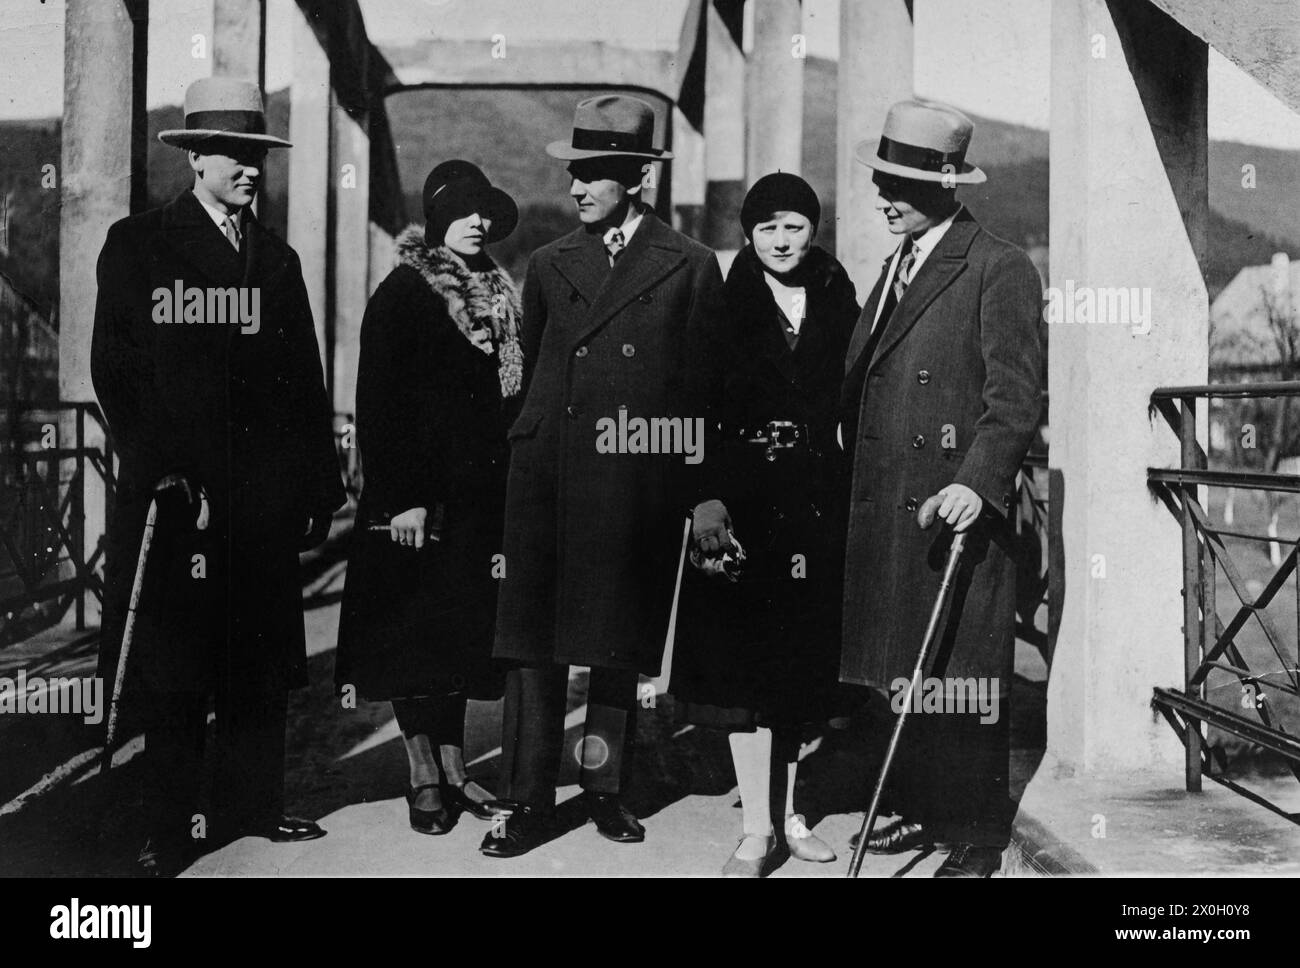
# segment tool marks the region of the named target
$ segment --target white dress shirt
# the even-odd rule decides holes
[[[917,252],[909,273],[902,281],[909,286],[929,254],[935,249],[963,207],[959,204],[957,209],[947,219],[929,229],[913,241]],[[872,326],[873,331],[879,323],[881,311],[886,301],[886,297],[893,285],[895,273],[907,243],[905,239],[896,250],[890,262],[881,298],[877,305]]]
[[[196,198],[208,214],[221,233],[225,236],[225,225],[227,217],[233,218],[237,227],[242,234],[243,230],[242,221],[242,209],[228,215],[220,210],[208,204],[195,193]]]

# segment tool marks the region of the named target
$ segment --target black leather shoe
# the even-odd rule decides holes
[[[934,876],[938,878],[987,878],[1001,869],[1003,852],[1000,848],[967,844],[955,845]]]
[[[326,836],[326,831],[313,821],[287,816],[282,816],[266,823],[252,827],[246,833],[251,836],[263,837],[275,843],[289,843],[313,840]]]
[[[644,828],[638,820],[622,802],[617,794],[603,794],[587,792],[585,797],[589,813],[596,826],[599,833],[606,838],[617,843],[639,843],[644,841],[645,833]]]
[[[911,823],[900,819],[874,831],[868,841],[866,851],[873,854],[895,854],[933,846],[933,841],[920,823]],[[859,838],[857,833],[850,838],[850,847],[856,848]]]
[[[509,812],[494,815],[492,828],[480,844],[480,852],[489,857],[510,858],[523,855],[547,842],[551,836],[553,825],[553,816],[529,805],[508,803]]]
[[[448,784],[441,789],[445,804],[449,804],[452,809],[468,814],[480,820],[491,821],[499,813],[508,808],[502,801],[492,800],[480,803],[467,795],[464,790],[465,784],[455,785]]]
[[[135,866],[137,872],[141,877],[162,878],[175,877],[188,867],[194,852],[175,843],[158,838],[147,838],[136,857]]]
[[[445,788],[436,782],[411,788],[407,792],[406,797],[408,804],[408,818],[411,829],[421,834],[436,835],[445,835],[455,826],[455,815],[448,807],[445,801]],[[421,809],[415,806],[416,799],[421,790],[439,788],[444,795],[444,803],[434,810]]]

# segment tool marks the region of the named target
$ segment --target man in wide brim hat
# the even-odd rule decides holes
[[[653,146],[655,116],[653,108],[641,99],[625,95],[598,95],[581,101],[576,108],[572,136],[568,141],[558,140],[547,145],[546,153],[558,159],[571,161],[605,157],[626,157],[650,160],[671,160],[672,152]]]
[[[185,94],[186,128],[161,132],[163,142],[185,150],[195,180],[167,205],[122,219],[110,227],[99,260],[91,368],[93,384],[121,457],[115,507],[109,524],[100,673],[113,683],[136,562],[150,502],[157,496],[159,514],[127,662],[122,704],[129,721],[145,720],[144,805],[148,840],[139,858],[144,873],[175,873],[192,853],[191,825],[202,777],[202,742],[209,698],[215,697],[217,744],[208,841],[247,834],[296,842],[324,835],[318,824],[283,815],[286,703],[289,690],[307,685],[299,551],[323,542],[344,496],[333,439],[333,409],[325,390],[311,311],[297,253],[258,222],[252,211],[268,148],[289,144],[266,133],[260,90],[253,82],[213,77],[195,82]]]
[[[956,196],[959,185],[984,182],[985,174],[965,159],[974,124],[955,107],[910,99],[891,106],[879,141],[858,145],[856,159],[871,168],[879,196],[875,208],[901,242],[886,260],[850,339],[841,396],[842,440],[852,468],[842,621],[841,681],[890,693],[909,680],[954,531],[966,532],[966,550],[951,612],[927,677],[980,683],[1002,702],[991,722],[964,705],[946,715],[920,714],[908,719],[899,750],[895,801],[902,818],[871,836],[865,848],[874,853],[899,853],[937,844],[955,845],[935,876],[988,876],[997,869],[1010,832],[1007,785],[1009,754],[1006,705],[1012,674],[1015,612],[1014,505],[1018,471],[1038,426],[1043,353],[1039,330],[1042,282],[1024,251],[984,230]],[[941,495],[940,526],[921,531],[915,519],[919,506],[935,493]]]
[[[700,500],[690,464],[679,454],[603,448],[596,435],[603,422],[677,414],[710,427],[698,389],[706,334],[713,333],[721,294],[721,272],[712,251],[668,226],[640,199],[646,167],[671,155],[654,147],[654,111],[634,96],[600,95],[577,104],[572,135],[545,148],[549,156],[568,162],[570,193],[581,227],[532,253],[523,290],[522,338],[527,364],[524,403],[511,431],[503,552],[510,569],[500,582],[494,657],[508,662],[499,793],[514,805],[506,826],[486,836],[480,850],[491,857],[517,857],[544,843],[552,831],[561,756],[576,756],[587,809],[601,835],[616,843],[638,843],[646,833],[625,802],[638,702],[638,674],[659,674],[683,539],[683,512]],[[585,723],[578,744],[564,751],[568,666],[590,666]]]
[[[227,140],[266,147],[293,147],[289,141],[266,133],[266,121],[260,89],[252,82],[222,77],[199,79],[188,87],[184,100],[185,128],[160,131],[157,138],[165,144],[189,150],[199,150],[211,139]]]
[[[987,177],[983,171],[965,159],[973,131],[973,124],[967,116],[949,105],[917,99],[898,102],[889,109],[879,143],[863,142],[855,148],[855,157],[861,163],[882,173],[919,181],[940,182],[947,185],[984,183]]]

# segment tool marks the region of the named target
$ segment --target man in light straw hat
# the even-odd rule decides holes
[[[911,99],[891,106],[880,141],[857,145],[856,160],[873,169],[879,197],[876,207],[900,241],[867,300],[849,345],[842,396],[842,442],[852,457],[852,486],[846,566],[841,680],[890,692],[896,707],[911,675],[953,531],[967,531],[967,544],[949,622],[938,638],[929,676],[944,681],[944,713],[914,709],[902,737],[893,802],[901,806],[902,819],[877,831],[867,848],[876,853],[894,853],[938,843],[954,846],[936,876],[987,876],[998,868],[1009,833],[1007,706],[1012,670],[1015,610],[1012,507],[1018,471],[1038,425],[1043,355],[1038,329],[1043,287],[1026,253],[986,232],[956,197],[956,186],[984,182],[985,173],[965,160],[973,123],[954,107]],[[943,497],[938,516],[949,526],[923,532],[915,521],[919,505],[936,492]],[[998,703],[981,713],[971,686]]]
[[[515,805],[508,821],[484,838],[482,852],[493,857],[517,857],[549,839],[565,724],[568,665],[591,666],[586,722],[580,742],[562,751],[579,765],[585,804],[600,834],[619,844],[642,841],[645,831],[624,801],[627,754],[635,732],[638,673],[659,673],[683,540],[684,517],[698,498],[688,477],[695,468],[679,446],[696,441],[695,346],[716,309],[722,283],[713,252],[666,226],[641,200],[642,185],[653,165],[672,157],[653,145],[654,110],[638,98],[604,94],[578,103],[571,139],[550,143],[547,153],[567,163],[580,228],[533,253],[524,284],[522,334],[527,380],[523,410],[509,432],[512,447],[505,524],[506,576],[501,580],[495,657],[512,663],[505,688],[501,793]],[[649,451],[629,437],[626,446],[602,447],[601,427],[656,418],[675,418],[679,432],[676,452]],[[705,508],[695,526],[721,534],[725,523],[718,507]]]
[[[312,317],[296,253],[261,226],[251,211],[269,149],[290,144],[267,133],[258,85],[225,77],[196,81],[185,94],[185,128],[160,132],[160,140],[186,151],[194,186],[163,207],[123,219],[110,228],[97,266],[98,293],[92,350],[92,381],[122,458],[107,549],[107,582],[101,674],[113,683],[127,604],[148,506],[156,493],[160,511],[127,666],[124,706],[146,731],[144,872],[169,873],[181,867],[198,837],[262,836],[281,842],[323,836],[317,824],[283,816],[287,690],[306,685],[305,644],[298,553],[325,540],[333,514],[344,499]],[[215,699],[218,768],[212,785],[213,815],[196,822],[208,699]]]

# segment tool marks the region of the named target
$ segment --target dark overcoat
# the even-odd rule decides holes
[[[844,493],[846,462],[835,436],[845,353],[858,313],[854,287],[838,261],[815,246],[799,268],[806,299],[804,317],[793,349],[783,332],[785,322],[751,245],[735,258],[724,285],[725,315],[711,335],[711,391],[720,428],[719,459],[705,462],[706,490],[728,507],[735,534],[748,555],[740,579],[735,583],[687,568],[677,618],[670,693],[693,705],[748,711],[755,721],[788,724],[823,720],[833,714],[839,661],[844,541]],[[772,419],[793,422],[808,434],[808,445],[771,452],[745,439],[761,436]],[[684,718],[703,723],[738,721],[737,714],[691,709]]]
[[[157,526],[129,664],[153,690],[196,690],[253,683],[270,690],[306,685],[306,658],[298,552],[310,516],[339,509],[345,499],[313,322],[298,257],[248,214],[241,251],[235,251],[190,190],[166,206],[118,221],[109,230],[97,265],[98,289],[91,362],[93,384],[120,457],[115,506],[110,517],[106,561],[107,584],[100,674],[113,675],[148,504],[155,484],[167,474],[183,471],[203,486],[211,501],[211,525],[205,532],[166,517]],[[202,323],[166,320],[161,292],[174,293],[177,286],[202,290],[234,288],[259,301],[257,328],[213,321],[205,309]]]
[[[626,408],[629,418],[705,418],[698,395],[699,381],[690,367],[693,346],[715,318],[723,279],[712,251],[674,231],[648,211],[612,270],[601,237],[582,228],[537,250],[530,260],[523,292],[523,341],[528,383],[522,412],[510,430],[511,454],[505,521],[506,578],[501,582],[495,656],[528,663],[565,663],[631,669],[654,675],[659,669],[668,626],[685,521],[698,494],[697,466],[687,465],[682,454],[599,453],[597,422]]]
[[[436,292],[414,266],[402,263],[388,275],[370,299],[362,324],[357,394],[357,438],[364,478],[341,612],[335,679],[338,686],[354,685],[360,695],[371,700],[441,695],[461,690],[480,700],[499,696],[499,683],[491,662],[497,588],[492,559],[501,553],[507,459],[506,432],[511,405],[502,401],[497,355],[477,350],[451,320],[446,293]],[[425,507],[431,519],[441,504],[441,539],[418,550],[392,542],[389,532],[366,529],[414,507]]]
[[[867,300],[848,350],[843,398],[845,446],[853,453],[847,542],[841,680],[888,689],[893,680],[910,676],[936,594],[951,534],[937,525],[923,532],[914,521],[918,505],[950,483],[966,484],[982,497],[985,510],[970,530],[951,614],[927,674],[996,679],[1004,690],[1012,673],[1015,596],[1014,529],[1009,519],[1018,471],[1037,428],[1043,348],[1038,334],[1043,286],[1026,253],[984,230],[964,208],[912,279],[869,360],[864,352],[884,284],[884,272]]]

